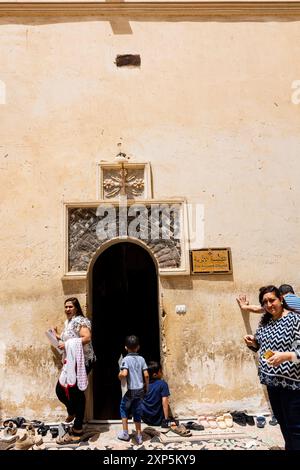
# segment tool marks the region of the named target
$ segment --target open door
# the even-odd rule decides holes
[[[132,334],[137,335],[140,340],[140,354],[147,360],[160,360],[160,341],[157,270],[154,262],[147,250],[135,243],[126,241],[112,245],[102,252],[96,260],[92,269],[92,309],[93,315],[92,322],[93,344],[97,358],[97,361],[93,370],[93,418],[103,420],[120,419],[119,407],[121,398],[120,382],[117,377],[119,372],[118,361],[121,354],[125,355],[124,342],[126,336]]]

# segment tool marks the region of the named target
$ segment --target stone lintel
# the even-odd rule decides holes
[[[295,20],[300,19],[300,2],[266,1],[263,2],[259,1],[215,2],[210,2],[0,2],[0,17],[45,17],[52,16],[85,17],[96,16],[100,18],[108,20],[115,17],[123,17],[129,19],[145,19],[180,20],[186,19],[195,20],[207,19],[214,20],[244,20],[248,19],[257,20],[265,19],[270,20]]]

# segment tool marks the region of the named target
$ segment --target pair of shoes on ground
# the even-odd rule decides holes
[[[235,411],[230,413],[232,414],[233,422],[240,425],[241,426],[246,426],[247,424],[254,427],[255,423],[253,416],[248,415],[244,412]]]
[[[233,425],[233,419],[230,413],[225,413],[216,417],[214,416],[200,416],[198,419],[199,424],[201,425],[205,428],[210,428],[215,429],[219,428],[222,429],[231,428]]]

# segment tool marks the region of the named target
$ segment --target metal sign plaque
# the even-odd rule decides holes
[[[191,258],[192,274],[232,274],[232,269],[231,252],[230,248],[204,248],[206,249],[192,250],[191,253]]]

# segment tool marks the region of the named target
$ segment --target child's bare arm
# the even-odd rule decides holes
[[[162,397],[162,404],[164,416],[165,419],[168,419],[169,415],[169,401],[168,397]]]
[[[119,380],[123,380],[121,379],[127,377],[128,373],[128,369],[123,369],[119,372],[118,376]]]
[[[248,312],[255,313],[259,314],[264,312],[264,309],[259,305],[249,305],[249,302],[246,295],[239,295],[236,300],[238,301],[239,306],[243,312]]]
[[[149,375],[147,370],[144,370],[143,372],[145,384],[145,389],[146,393],[148,391],[149,381]]]

